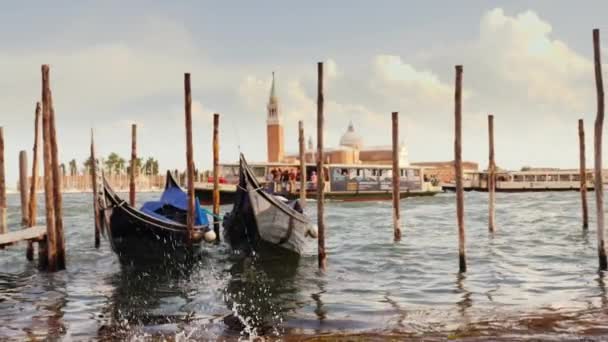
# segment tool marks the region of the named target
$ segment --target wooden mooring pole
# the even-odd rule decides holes
[[[454,145],[455,155],[455,170],[456,190],[457,212],[457,216],[459,243],[459,270],[461,273],[466,272],[467,268],[466,262],[465,243],[464,210],[463,172],[462,169],[462,153],[461,144],[462,124],[461,104],[462,96],[462,79],[463,67],[460,65],[456,65],[455,68],[456,73],[455,86],[455,141]]]
[[[392,181],[392,193],[394,237],[394,241],[397,242],[401,240],[401,225],[400,202],[400,177],[399,154],[399,125],[398,112],[392,112],[392,174],[393,172]]]
[[[300,199],[300,203],[303,208],[306,204],[306,181],[307,177],[306,172],[306,156],[304,130],[303,120],[298,122],[298,134],[299,148],[300,170],[300,190],[299,194]]]
[[[218,244],[220,240],[220,236],[219,232],[220,228],[220,223],[218,219],[220,212],[220,202],[219,179],[219,114],[215,113],[213,117],[213,212],[214,216],[213,220],[214,224],[214,230]]]
[[[587,194],[587,187],[586,166],[585,145],[585,141],[584,124],[583,119],[579,119],[578,122],[579,148],[579,166],[580,188],[581,199],[582,209],[582,225],[583,229],[588,229],[588,217]]]
[[[48,255],[46,261],[46,269],[52,272],[57,270],[57,248],[55,222],[55,212],[53,192],[53,174],[50,129],[51,110],[50,106],[49,69],[48,65],[42,65],[42,97],[43,139],[44,182],[45,192],[45,200],[46,222],[47,232],[46,247]]]
[[[487,183],[489,198],[488,230],[492,233],[495,231],[495,202],[496,180],[496,167],[495,163],[494,142],[494,115],[488,115],[488,125],[489,147],[489,155],[488,174]]]
[[[188,208],[187,206],[187,229],[188,233],[187,240],[188,244],[192,244],[192,236],[194,228],[194,208],[195,200],[193,176],[194,172],[192,136],[192,127],[191,104],[192,100],[191,93],[190,74],[185,72],[184,77],[185,101],[185,116],[186,138],[187,180]]]
[[[598,248],[599,270],[606,270],[608,267],[604,239],[604,216],[603,193],[602,160],[602,142],[604,111],[604,95],[601,64],[600,45],[600,36],[599,29],[593,29],[594,58],[595,74],[597,97],[597,113],[594,130],[594,164],[595,168],[594,177],[594,186],[596,201],[597,227]]]
[[[97,163],[95,155],[95,151],[94,136],[93,129],[91,129],[90,157],[90,170],[93,198],[94,222],[95,226],[94,230],[95,248],[99,248],[100,244],[100,233],[101,229],[100,212],[100,204],[98,196],[99,196],[97,186]]]
[[[29,216],[28,221],[28,226],[31,227],[35,226],[37,222],[37,199],[36,195],[38,179],[38,145],[40,134],[40,123],[41,109],[40,102],[36,102],[35,113],[34,141],[32,153],[33,153],[32,160],[32,166],[30,186],[29,199],[28,203],[29,207],[28,212]],[[47,263],[45,262],[47,255],[45,240],[38,243],[39,262],[41,265]],[[28,240],[28,245],[26,255],[27,259],[31,261],[33,258],[34,251],[32,242]]]
[[[327,257],[325,249],[325,235],[324,212],[324,188],[325,184],[323,144],[324,114],[323,63],[319,62],[317,66],[318,77],[317,113],[317,186],[316,190],[317,194],[318,244],[318,265],[321,270],[325,270],[327,266]]]
[[[59,160],[54,108],[52,100],[52,94],[50,88],[50,79],[48,75],[49,70],[47,65],[47,79],[49,85],[48,90],[48,99],[50,110],[49,131],[50,129],[51,158],[53,177],[53,195],[55,214],[56,243],[57,245],[57,269],[61,270],[65,269],[65,246],[63,225],[62,204],[62,174],[60,174]]]
[[[129,179],[129,202],[132,207],[135,207],[136,197],[136,187],[135,183],[136,173],[137,165],[136,167],[137,159],[137,124],[132,124],[131,136],[132,140],[131,149],[131,155]]]
[[[21,207],[22,219],[21,223],[23,227],[28,227],[29,216],[28,213],[29,206],[28,205],[28,177],[27,156],[27,152],[23,150],[19,152],[19,187]]]
[[[29,211],[30,207],[28,203],[28,178],[27,155],[27,151],[20,151],[19,156],[19,188],[21,205],[22,219],[22,226],[26,229],[31,227],[30,223],[30,218]],[[26,257],[29,261],[33,260],[33,245],[32,241],[28,240],[28,244],[26,252]]]
[[[6,193],[5,176],[4,153],[4,132],[3,127],[0,127],[0,234],[4,234],[8,232],[7,223],[7,204]]]

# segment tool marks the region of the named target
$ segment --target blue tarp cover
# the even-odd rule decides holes
[[[161,196],[160,201],[150,201],[143,204],[141,211],[149,215],[162,220],[174,222],[174,221],[158,213],[157,210],[161,209],[163,206],[168,205],[187,212],[187,195],[180,187],[170,187],[165,190]],[[201,208],[198,198],[195,198],[195,225],[207,225],[209,222],[206,214],[203,208]]]

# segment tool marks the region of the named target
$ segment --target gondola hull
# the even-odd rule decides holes
[[[195,226],[192,242],[188,244],[188,232],[185,225],[175,222],[158,219],[130,206],[115,193],[104,180],[103,193],[100,213],[105,231],[112,248],[122,264],[160,264],[181,263],[199,256],[202,250],[202,235],[211,228],[205,226]]]
[[[266,252],[275,248],[280,248],[300,255],[304,252],[309,239],[316,236],[316,228],[302,213],[295,209],[300,205],[296,200],[290,205],[265,192],[259,185],[245,161],[241,156],[240,182],[236,195],[233,210],[224,220],[224,235],[227,241],[236,249],[254,251],[259,253]]]

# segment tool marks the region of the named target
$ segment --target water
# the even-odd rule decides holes
[[[608,302],[604,274],[597,271],[596,230],[592,219],[588,233],[581,229],[579,192],[554,193],[497,194],[497,231],[492,237],[487,230],[487,193],[467,193],[465,204],[468,270],[467,275],[458,275],[457,240],[454,194],[443,194],[430,198],[414,198],[401,201],[404,222],[402,243],[394,244],[390,202],[366,203],[328,203],[326,207],[328,270],[324,274],[317,271],[316,241],[312,242],[308,254],[297,260],[266,260],[244,259],[232,254],[227,246],[206,246],[204,260],[186,269],[135,269],[121,266],[104,239],[99,250],[93,247],[93,223],[90,194],[64,194],[65,227],[67,246],[67,271],[51,274],[37,271],[35,263],[25,261],[25,245],[12,246],[0,252],[0,340],[18,340],[38,338],[82,340],[107,339],[237,340],[258,336],[287,339],[320,334],[350,334],[363,339],[412,338],[440,339],[461,337],[474,340],[494,335],[506,340],[524,338],[560,339],[583,335],[599,338],[608,336]],[[15,229],[20,219],[17,196],[9,195],[9,225]],[[154,198],[159,194],[139,194],[139,201]],[[309,202],[308,215],[315,217],[315,203]],[[591,192],[589,206],[595,208]]]

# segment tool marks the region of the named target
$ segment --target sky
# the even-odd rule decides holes
[[[597,112],[592,57],[592,28],[601,29],[603,61],[608,59],[608,1],[468,1],[464,2],[428,1],[417,3],[402,1],[310,1],[302,2],[254,1],[57,1],[32,4],[0,0],[0,126],[4,126],[7,185],[13,189],[18,176],[18,152],[25,149],[32,158],[34,108],[41,95],[40,66],[49,63],[61,161],[77,160],[80,166],[89,154],[90,128],[94,129],[98,156],[116,152],[128,160],[130,153],[130,124],[138,124],[138,155],[158,158],[162,169],[185,168],[185,143],[183,73],[192,73],[195,166],[208,170],[212,162],[212,113],[220,113],[221,162],[236,162],[240,150],[252,161],[266,160],[266,110],[272,74],[275,70],[287,152],[297,152],[297,120],[304,120],[306,136],[316,136],[316,62],[325,62],[326,146],[336,146],[351,120],[367,145],[391,145],[390,112],[400,112],[400,140],[407,144],[410,161],[453,160],[454,118],[454,65],[463,64],[463,157],[486,167],[488,155],[487,114],[495,114],[496,163],[502,168],[517,169],[526,166],[575,168],[578,164],[577,119],[585,119],[587,155],[593,156],[593,121]],[[608,66],[604,64],[604,78],[608,78]]]

